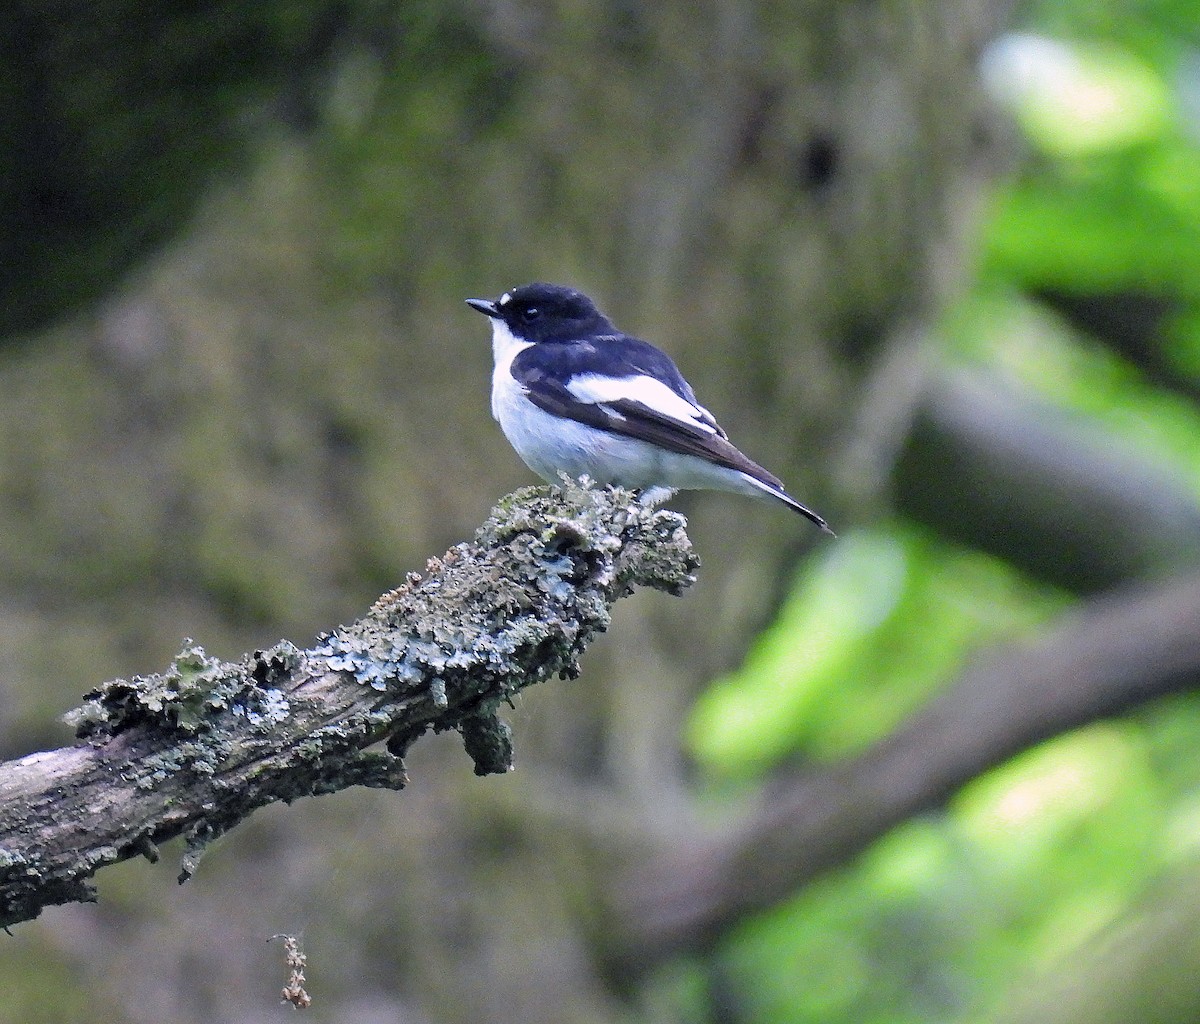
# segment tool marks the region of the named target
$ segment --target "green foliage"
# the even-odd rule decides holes
[[[1023,129],[1033,157],[1024,173],[999,193],[984,241],[984,279],[1035,291],[1056,288],[1079,294],[1136,290],[1176,298],[1184,309],[1192,309],[1200,298],[1200,183],[1194,171],[1200,151],[1197,138],[1194,70],[1174,48],[1161,44],[1153,54],[1139,54],[1123,40],[1069,44],[1020,38],[1000,49],[991,66],[996,92],[1008,103]]]
[[[1064,599],[1030,585],[1000,561],[979,553],[952,548],[909,527],[898,525],[847,534],[803,574],[778,620],[760,637],[743,668],[714,684],[696,705],[689,725],[688,738],[696,760],[717,774],[739,775],[760,771],[801,749],[809,757],[830,757],[855,751],[886,734],[954,673],[971,651],[983,643],[1031,628],[1063,605]]]
[[[1102,429],[1112,440],[1150,460],[1166,465],[1192,482],[1200,494],[1200,449],[1194,441],[1200,434],[1200,410],[1187,391],[1165,388],[1109,348],[1065,324],[1057,315],[1009,284],[982,287],[960,305],[946,325],[950,353],[957,362],[986,368],[991,374],[1014,384]],[[1200,347],[1199,332],[1193,341]]]
[[[1135,723],[1097,725],[1047,743],[980,779],[957,797],[949,814],[912,821],[879,842],[854,865],[811,886],[790,903],[750,923],[725,948],[751,1019],[764,1022],[914,1022],[971,1017],[1001,1002],[1016,976],[1049,966],[1110,924],[1134,902],[1153,875],[1171,858],[1175,825],[1167,786],[1157,773],[1144,726]]]
[[[1200,391],[1200,156],[1194,59],[1180,41],[1197,37],[1194,7],[1179,2],[1074,4],[1045,0],[1029,13],[1051,37],[1009,39],[987,70],[1022,129],[1030,159],[996,196],[983,240],[980,283],[946,320],[947,358],[1016,384],[1101,429],[1116,442],[1185,473],[1200,494]],[[872,1024],[990,1019],[1040,972],[1062,971],[1082,946],[1131,913],[1163,869],[1192,862],[1200,849],[1200,702],[1190,696],[1059,737],[984,775],[957,795],[948,809],[898,827],[851,865],[812,884],[787,904],[748,922],[723,944],[721,954],[746,1021]],[[1067,607],[1067,598],[1024,580],[1001,562],[939,543],[900,523],[849,534],[803,571],[778,620],[759,640],[742,668],[716,683],[695,708],[687,733],[692,754],[714,780],[739,783],[787,760],[849,755],[880,738],[945,683],[983,645],[1030,633]],[[1140,342],[1097,335],[1076,310],[1095,303],[1129,316]],[[1171,978],[1183,993],[1194,981]]]
[[[772,1022],[914,1022],[972,1017],[1004,1004],[1015,979],[1053,966],[1129,911],[1162,866],[1193,856],[1200,845],[1200,812],[1192,795],[1200,776],[1190,752],[1200,741],[1200,702],[1182,699],[1136,720],[1093,726],[1045,743],[980,778],[957,796],[949,810],[908,823],[875,845],[855,864],[811,885],[789,903],[746,924],[724,943],[722,955],[750,1020]],[[742,669],[719,682],[697,707],[689,733],[696,757],[716,776],[743,778],[797,752],[819,758],[849,754],[884,734],[944,682],[983,644],[1028,633],[1066,605],[1066,597],[1029,584],[995,559],[945,546],[907,527],[850,534],[803,575],[778,622],[761,639]]]

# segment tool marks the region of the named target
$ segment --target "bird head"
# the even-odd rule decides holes
[[[534,283],[512,289],[495,300],[470,298],[466,300],[471,307],[493,319],[503,322],[514,337],[531,342],[570,341],[613,332],[613,325],[597,308],[591,299],[582,292],[565,286],[543,283]]]

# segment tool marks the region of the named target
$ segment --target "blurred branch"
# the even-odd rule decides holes
[[[1106,292],[1073,292],[1047,287],[1034,290],[1034,297],[1054,310],[1076,329],[1091,336],[1113,350],[1137,369],[1150,383],[1178,394],[1193,402],[1200,400],[1200,388],[1193,376],[1185,372],[1173,357],[1168,339],[1171,323],[1188,310],[1188,303],[1179,297],[1134,289]]]
[[[969,667],[952,687],[875,747],[845,762],[780,777],[763,792],[757,811],[724,835],[682,844],[642,867],[627,879],[617,912],[629,944],[626,954],[634,964],[652,963],[675,952],[706,947],[745,916],[778,903],[816,875],[845,862],[903,820],[940,805],[963,784],[1017,752],[1051,736],[1200,683],[1200,576],[1193,576],[1155,589],[1096,599],[1086,610],[1069,616],[1049,637],[991,652]]]
[[[577,658],[595,633],[606,629],[612,604],[638,584],[677,593],[692,582],[696,564],[681,517],[634,503],[630,492],[568,485],[561,489],[526,489],[500,503],[471,543],[459,544],[396,590],[383,596],[363,619],[324,636],[307,652],[285,642],[236,662],[220,662],[189,642],[166,673],[106,683],[69,717],[83,743],[0,764],[0,927],[35,917],[46,905],[95,899],[89,879],[99,868],[141,854],[156,859],[156,844],[183,834],[187,837],[180,881],[190,876],[205,845],[263,805],[360,785],[398,789],[407,782],[401,755],[425,731],[459,730],[479,775],[512,769],[511,737],[496,709],[524,687],[554,676],[577,676]],[[386,751],[365,750],[386,738]]]
[[[953,539],[998,555],[1035,577],[1084,594],[1200,563],[1200,503],[1186,482],[1170,472],[1059,411],[967,373],[945,374],[934,382],[923,401],[896,472],[896,503],[900,510]]]

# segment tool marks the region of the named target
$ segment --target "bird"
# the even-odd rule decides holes
[[[493,358],[491,412],[514,449],[531,470],[553,484],[561,474],[639,490],[642,502],[657,504],[686,489],[708,489],[731,492],[782,504],[832,535],[826,520],[788,494],[780,480],[737,449],[709,411],[699,404],[692,388],[669,356],[652,344],[619,331],[586,294],[568,286],[536,282],[511,289],[495,299],[467,298],[467,305],[491,319]]]

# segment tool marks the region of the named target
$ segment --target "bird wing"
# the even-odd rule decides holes
[[[776,489],[782,490],[781,481],[736,449],[710,413],[696,402],[694,393],[667,356],[646,343],[625,337],[598,339],[605,349],[573,344],[569,355],[561,349],[550,357],[542,346],[533,346],[520,352],[512,363],[512,373],[531,402],[547,412],[609,432],[635,438],[679,454],[689,455],[744,473]]]
[[[725,438],[725,433],[710,413],[697,400],[693,390],[669,356],[653,345],[628,335],[619,335],[601,339],[607,360],[616,360],[618,367],[608,367],[610,375],[619,379],[646,377],[667,387],[691,407],[684,420],[694,418]],[[576,371],[579,377],[586,378],[590,368],[583,364]]]

